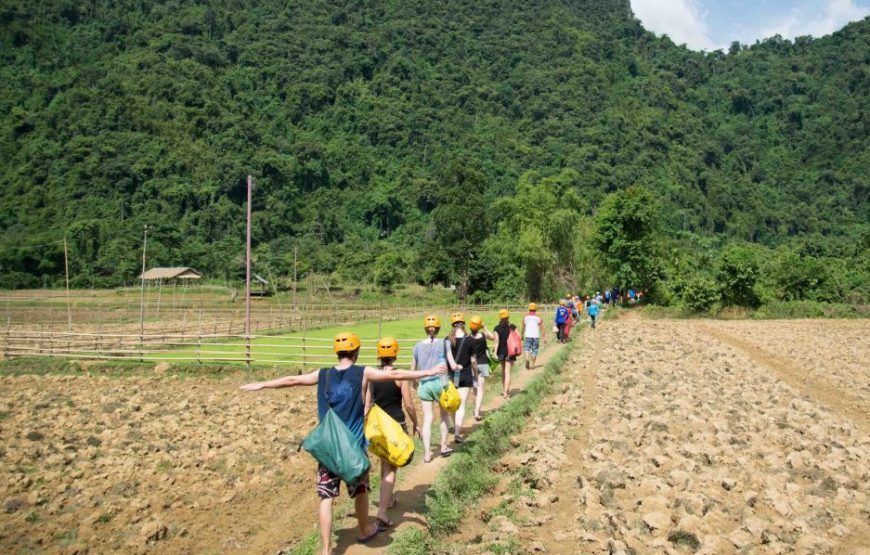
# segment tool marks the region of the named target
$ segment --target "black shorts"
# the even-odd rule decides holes
[[[463,368],[458,374],[454,372],[453,377],[454,385],[458,388],[469,388],[473,387],[473,376],[471,368]]]
[[[510,362],[515,362],[517,358],[516,356],[509,356],[505,354],[499,354],[498,357],[499,362],[507,361]]]

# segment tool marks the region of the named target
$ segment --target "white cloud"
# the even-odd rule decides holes
[[[823,8],[810,13],[806,9],[795,8],[786,17],[763,30],[760,36],[769,37],[777,34],[789,39],[799,36],[810,35],[816,37],[827,35],[841,28],[849,22],[862,19],[870,13],[868,9],[857,6],[852,0],[829,0]]]
[[[631,0],[632,9],[646,28],[658,34],[666,34],[677,44],[685,44],[690,48],[698,50],[714,50],[720,48],[710,37],[710,33],[706,20],[706,14],[702,12],[695,0]]]

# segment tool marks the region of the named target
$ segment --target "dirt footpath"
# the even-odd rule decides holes
[[[467,553],[739,553],[870,553],[870,438],[865,427],[869,406],[864,395],[870,349],[861,347],[870,331],[868,322],[732,322],[652,321],[633,319],[605,323],[583,339],[592,345],[576,353],[564,374],[563,391],[534,419],[528,433],[514,439],[519,447],[500,462],[505,478],[498,492],[470,511],[467,527],[454,540],[467,546]],[[783,342],[793,345],[791,352],[775,348]],[[787,330],[794,333],[795,341],[777,335]]]

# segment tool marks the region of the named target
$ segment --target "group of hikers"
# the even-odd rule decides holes
[[[374,404],[383,410],[409,434],[422,437],[424,463],[431,462],[434,455],[431,444],[435,408],[446,388],[455,387],[460,400],[458,408],[452,413],[440,405],[440,457],[449,457],[454,451],[449,442],[449,430],[452,422],[454,445],[464,442],[465,418],[470,395],[474,391],[473,418],[481,421],[486,381],[494,370],[490,365],[490,354],[501,368],[503,399],[509,399],[511,392],[511,373],[517,358],[523,355],[526,369],[534,369],[541,345],[544,325],[536,303],[530,303],[517,331],[506,308],[499,311],[499,323],[490,331],[478,314],[466,320],[464,313],[456,312],[450,315],[450,330],[446,337],[439,337],[442,326],[440,318],[432,314],[425,316],[422,324],[427,336],[415,345],[409,371],[394,368],[399,351],[399,343],[392,337],[381,338],[377,344],[378,368],[358,365],[361,345],[359,337],[349,331],[334,336],[333,349],[337,358],[336,365],[305,374],[246,384],[240,388],[245,391],[306,385],[317,386],[318,414],[321,423],[331,409],[346,426],[355,441],[363,451],[368,447],[364,431],[366,415]],[[319,462],[316,488],[320,499],[319,524],[323,554],[330,554],[333,501],[339,494],[340,482],[344,480],[348,494],[354,501],[359,530],[357,541],[366,543],[393,524],[386,511],[396,504],[393,495],[397,466],[382,458],[379,504],[374,523],[369,523],[369,471],[349,483]],[[559,301],[554,322],[558,342],[567,341],[573,321],[579,320],[579,308],[584,307],[594,327],[599,305],[604,301],[596,295],[591,300],[569,295]],[[421,424],[416,410],[411,388],[414,381],[423,413]]]

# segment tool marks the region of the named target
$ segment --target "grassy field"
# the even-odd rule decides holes
[[[376,364],[376,343],[379,337],[392,336],[400,342],[399,365],[407,365],[410,361],[413,344],[426,336],[422,326],[423,312],[416,318],[382,322],[370,321],[315,329],[304,332],[304,347],[301,334],[279,335],[255,338],[251,343],[251,356],[253,365],[287,365],[300,368],[302,362],[313,367],[333,363],[332,338],[341,331],[351,331],[358,334],[362,341],[361,362],[372,365]],[[232,341],[185,347],[152,355],[149,359],[168,362],[194,362],[198,359],[204,362],[244,362],[246,346],[242,339]],[[480,313],[490,331],[498,322],[497,312]],[[440,315],[442,319],[442,337],[449,325],[448,315]],[[475,313],[468,312],[466,319]]]

